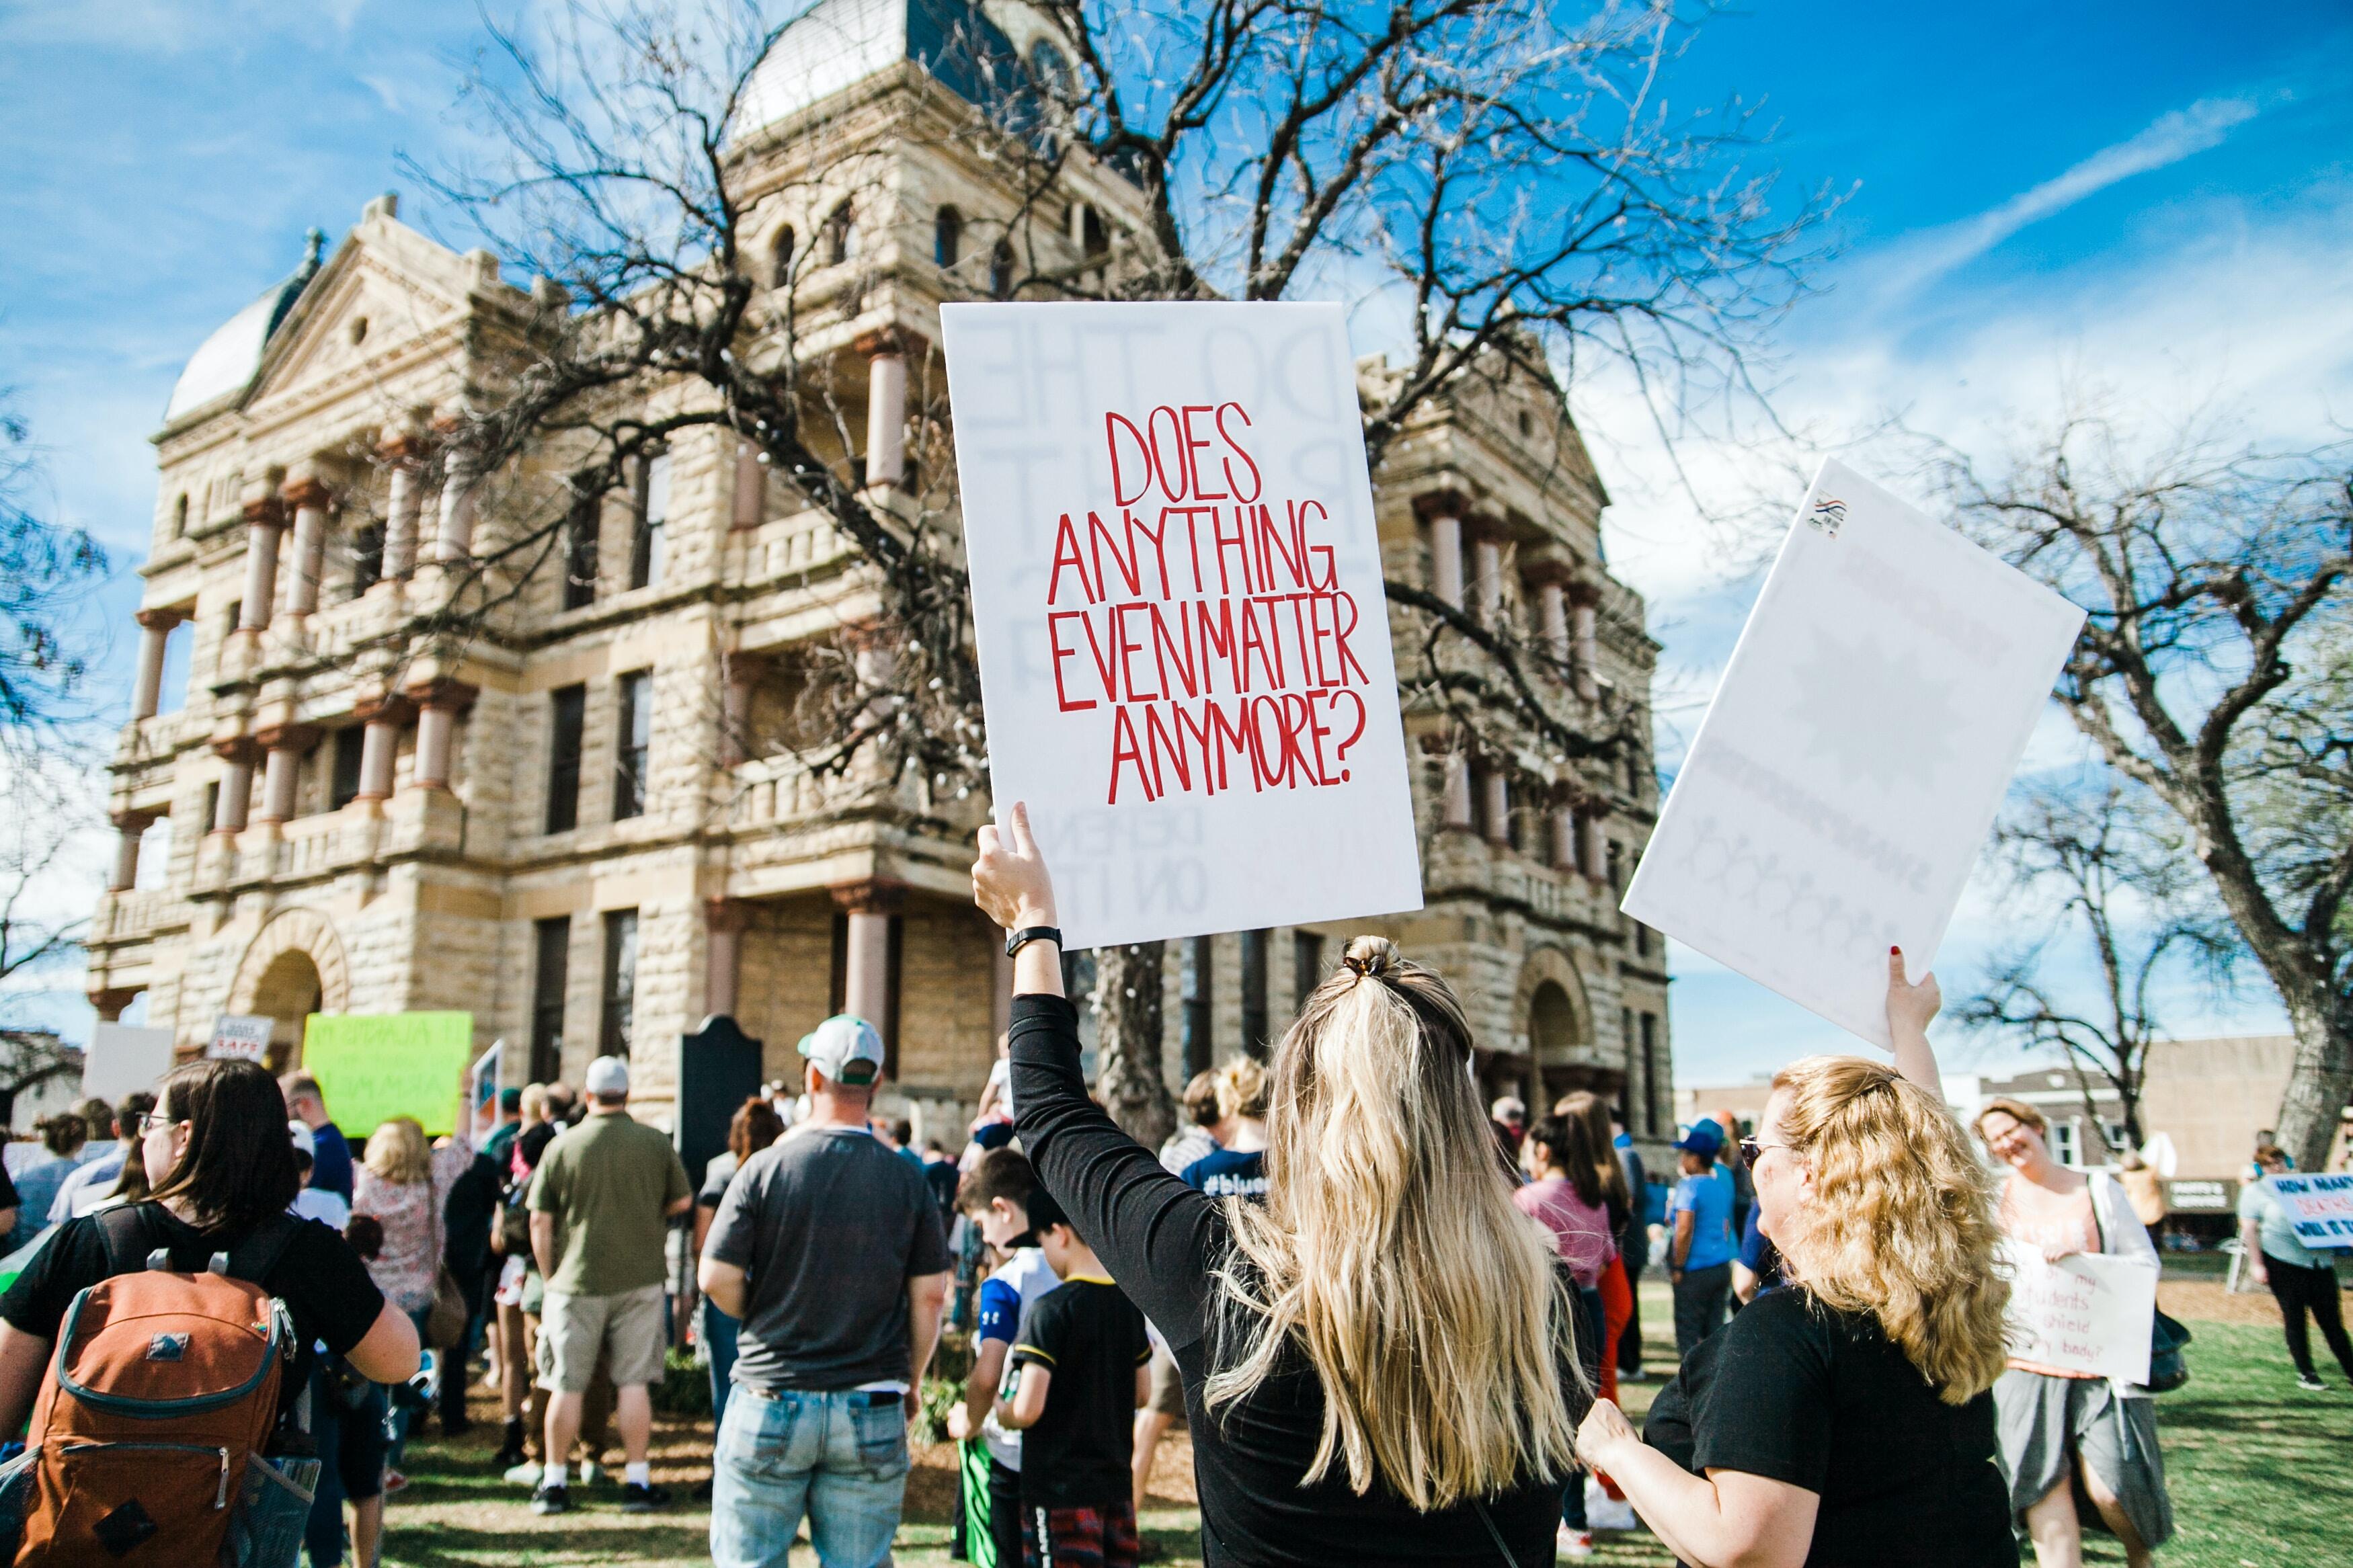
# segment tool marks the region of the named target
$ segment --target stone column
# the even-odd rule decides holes
[[[1510,802],[1508,776],[1501,767],[1492,767],[1483,773],[1483,835],[1492,844],[1501,847],[1508,844]]]
[[[1550,860],[1554,868],[1564,871],[1575,871],[1577,865],[1577,816],[1573,808],[1563,806],[1554,809],[1549,815],[1551,842],[1550,847]]]
[[[1580,584],[1573,595],[1573,629],[1572,633],[1577,689],[1580,697],[1591,701],[1599,697],[1598,639],[1597,625],[1599,593],[1589,585]]]
[[[1540,584],[1538,591],[1539,616],[1546,650],[1553,658],[1564,667],[1568,666],[1572,656],[1572,640],[1566,586],[1556,578],[1548,578]]]
[[[861,336],[854,346],[868,358],[869,367],[865,483],[870,488],[901,485],[904,476],[906,378],[904,347],[898,333],[888,330]]]
[[[726,661],[725,675],[722,687],[718,752],[721,767],[733,768],[747,759],[748,752],[748,722],[753,684],[752,660],[744,655],[730,655]]]
[[[740,968],[740,935],[747,922],[748,910],[742,901],[713,896],[705,900],[707,953],[706,974],[706,1012],[733,1017],[737,1008]]]
[[[891,916],[903,898],[903,886],[892,882],[871,880],[832,888],[837,905],[847,911],[848,921],[844,1010],[865,1019],[879,1031],[884,1030],[890,1011],[889,931]]]
[[[1589,810],[1580,815],[1579,870],[1596,884],[1607,884],[1608,877],[1605,837],[1599,814]]]
[[[1428,528],[1430,560],[1430,592],[1458,609],[1463,604],[1463,566],[1461,544],[1462,499],[1448,491],[1421,498],[1416,502]]]
[[[329,491],[315,477],[305,476],[290,482],[284,489],[284,503],[293,509],[293,576],[288,590],[287,614],[291,617],[306,616],[316,611],[323,564]]]
[[[282,725],[257,731],[254,742],[264,749],[263,809],[257,821],[281,824],[296,816],[296,790],[301,755],[318,736],[315,727],[305,725]]]
[[[1474,542],[1475,595],[1476,615],[1481,624],[1490,631],[1502,631],[1504,606],[1503,552],[1501,541],[1490,534],[1483,534]]]
[[[218,807],[212,832],[238,833],[247,827],[257,747],[250,738],[239,737],[230,741],[215,742],[215,751],[227,763],[219,784]]]
[[[417,466],[420,444],[416,437],[403,436],[383,443],[379,452],[388,467],[388,496],[382,575],[385,580],[406,578],[414,572],[418,553],[418,527],[422,499],[421,477]]]
[[[133,700],[132,718],[134,722],[153,717],[159,709],[162,678],[170,634],[182,618],[177,612],[166,609],[141,609],[133,616],[142,631]]]
[[[285,520],[277,497],[265,497],[247,503],[245,511],[248,531],[247,568],[238,629],[259,633],[268,628],[271,620],[276,585],[280,542]]]
[[[108,886],[111,891],[127,891],[134,887],[140,846],[144,831],[154,821],[153,817],[127,812],[116,816],[114,820],[118,834],[114,863]]]
[[[475,509],[471,475],[461,454],[452,450],[447,457],[445,473],[438,499],[437,542],[433,560],[446,565],[453,565],[470,559]]]
[[[381,801],[393,795],[398,737],[412,710],[412,705],[405,697],[386,696],[359,705],[355,710],[364,724],[360,782],[355,799]]]
[[[1468,756],[1459,750],[1447,754],[1442,826],[1449,827],[1469,829],[1474,826],[1474,801],[1471,765]]]
[[[759,448],[752,441],[739,439],[735,463],[731,526],[736,529],[755,528],[765,521],[766,468],[761,461]]]
[[[407,693],[417,704],[417,739],[413,785],[422,788],[447,789],[451,770],[455,720],[474,701],[478,689],[465,683],[444,680],[412,689]]]
[[[137,990],[127,988],[108,988],[89,993],[88,997],[100,1022],[118,1023],[122,1013],[139,994]]]

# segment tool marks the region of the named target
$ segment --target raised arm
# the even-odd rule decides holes
[[[1888,958],[1889,978],[1886,1008],[1896,1068],[1902,1076],[1942,1100],[1941,1073],[1925,1031],[1941,1005],[1941,993],[1933,973],[1925,975],[1917,984],[1908,983],[1901,947],[1891,947]]]
[[[1222,1248],[1223,1220],[1209,1199],[1162,1168],[1155,1154],[1124,1132],[1088,1095],[1080,1066],[1076,1011],[1062,993],[1059,945],[1038,940],[1016,954],[1010,1053],[1017,1132],[1041,1181],[1137,1308],[1155,1324],[1173,1347],[1190,1345],[1204,1333],[1210,1272]],[[976,903],[1008,931],[1057,924],[1051,881],[1029,829],[1025,805],[1016,803],[1004,830],[984,826],[973,873]]]

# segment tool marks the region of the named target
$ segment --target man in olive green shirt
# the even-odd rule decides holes
[[[649,1461],[651,1417],[649,1385],[662,1376],[665,1247],[668,1220],[691,1211],[693,1200],[685,1172],[667,1136],[628,1115],[628,1075],[625,1059],[607,1056],[592,1062],[585,1084],[593,1109],[582,1124],[548,1145],[529,1194],[533,1250],[545,1281],[538,1382],[550,1392],[545,1430],[547,1461],[532,1506],[541,1515],[569,1511],[567,1456],[579,1432],[585,1397],[601,1351],[608,1352],[616,1395],[615,1416],[626,1454],[623,1511],[644,1512],[668,1502],[669,1494],[650,1482]]]

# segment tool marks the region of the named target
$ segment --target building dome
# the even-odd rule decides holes
[[[771,124],[902,61],[913,61],[966,100],[978,103],[1018,88],[1017,50],[1004,31],[986,15],[977,0],[819,0],[785,28],[746,82],[737,113],[739,128],[750,131]]]
[[[324,238],[322,230],[310,229],[304,260],[295,271],[236,314],[208,336],[187,363],[175,384],[164,415],[167,426],[227,395],[241,392],[252,383],[270,338],[321,267]]]

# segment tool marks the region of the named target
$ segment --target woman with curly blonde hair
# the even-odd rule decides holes
[[[2000,1240],[1991,1178],[1946,1105],[1925,1028],[1939,1005],[1934,976],[1907,984],[1900,952],[1890,951],[1887,1007],[1895,1066],[1849,1057],[1808,1058],[1778,1074],[1760,1125],[1742,1149],[1754,1173],[1761,1230],[1781,1250],[1788,1289],[1759,1297],[1696,1348],[1655,1403],[1640,1437],[1612,1403],[1598,1402],[1580,1432],[1580,1451],[1616,1479],[1646,1523],[1692,1568],[1850,1568],[1900,1563],[1917,1568],[1975,1568],[2018,1563],[1990,1391],[2004,1371],[2003,1318],[2010,1289],[1995,1267]]]
[[[1483,1567],[1550,1564],[1582,1393],[1572,1342],[1573,1300],[1550,1234],[1514,1207],[1472,1074],[1472,1032],[1446,984],[1378,938],[1356,937],[1271,1054],[1263,1200],[1215,1199],[1172,1175],[1090,1100],[1080,1069],[1076,1013],[1062,994],[1051,882],[1018,803],[1003,832],[984,827],[974,878],[976,900],[1017,947],[1010,1054],[1018,1132],[1040,1179],[1129,1298],[1166,1336],[1182,1375],[1208,1566],[1398,1562]],[[1109,1516],[1090,1529],[1106,1563],[1134,1562],[1133,1522]]]

